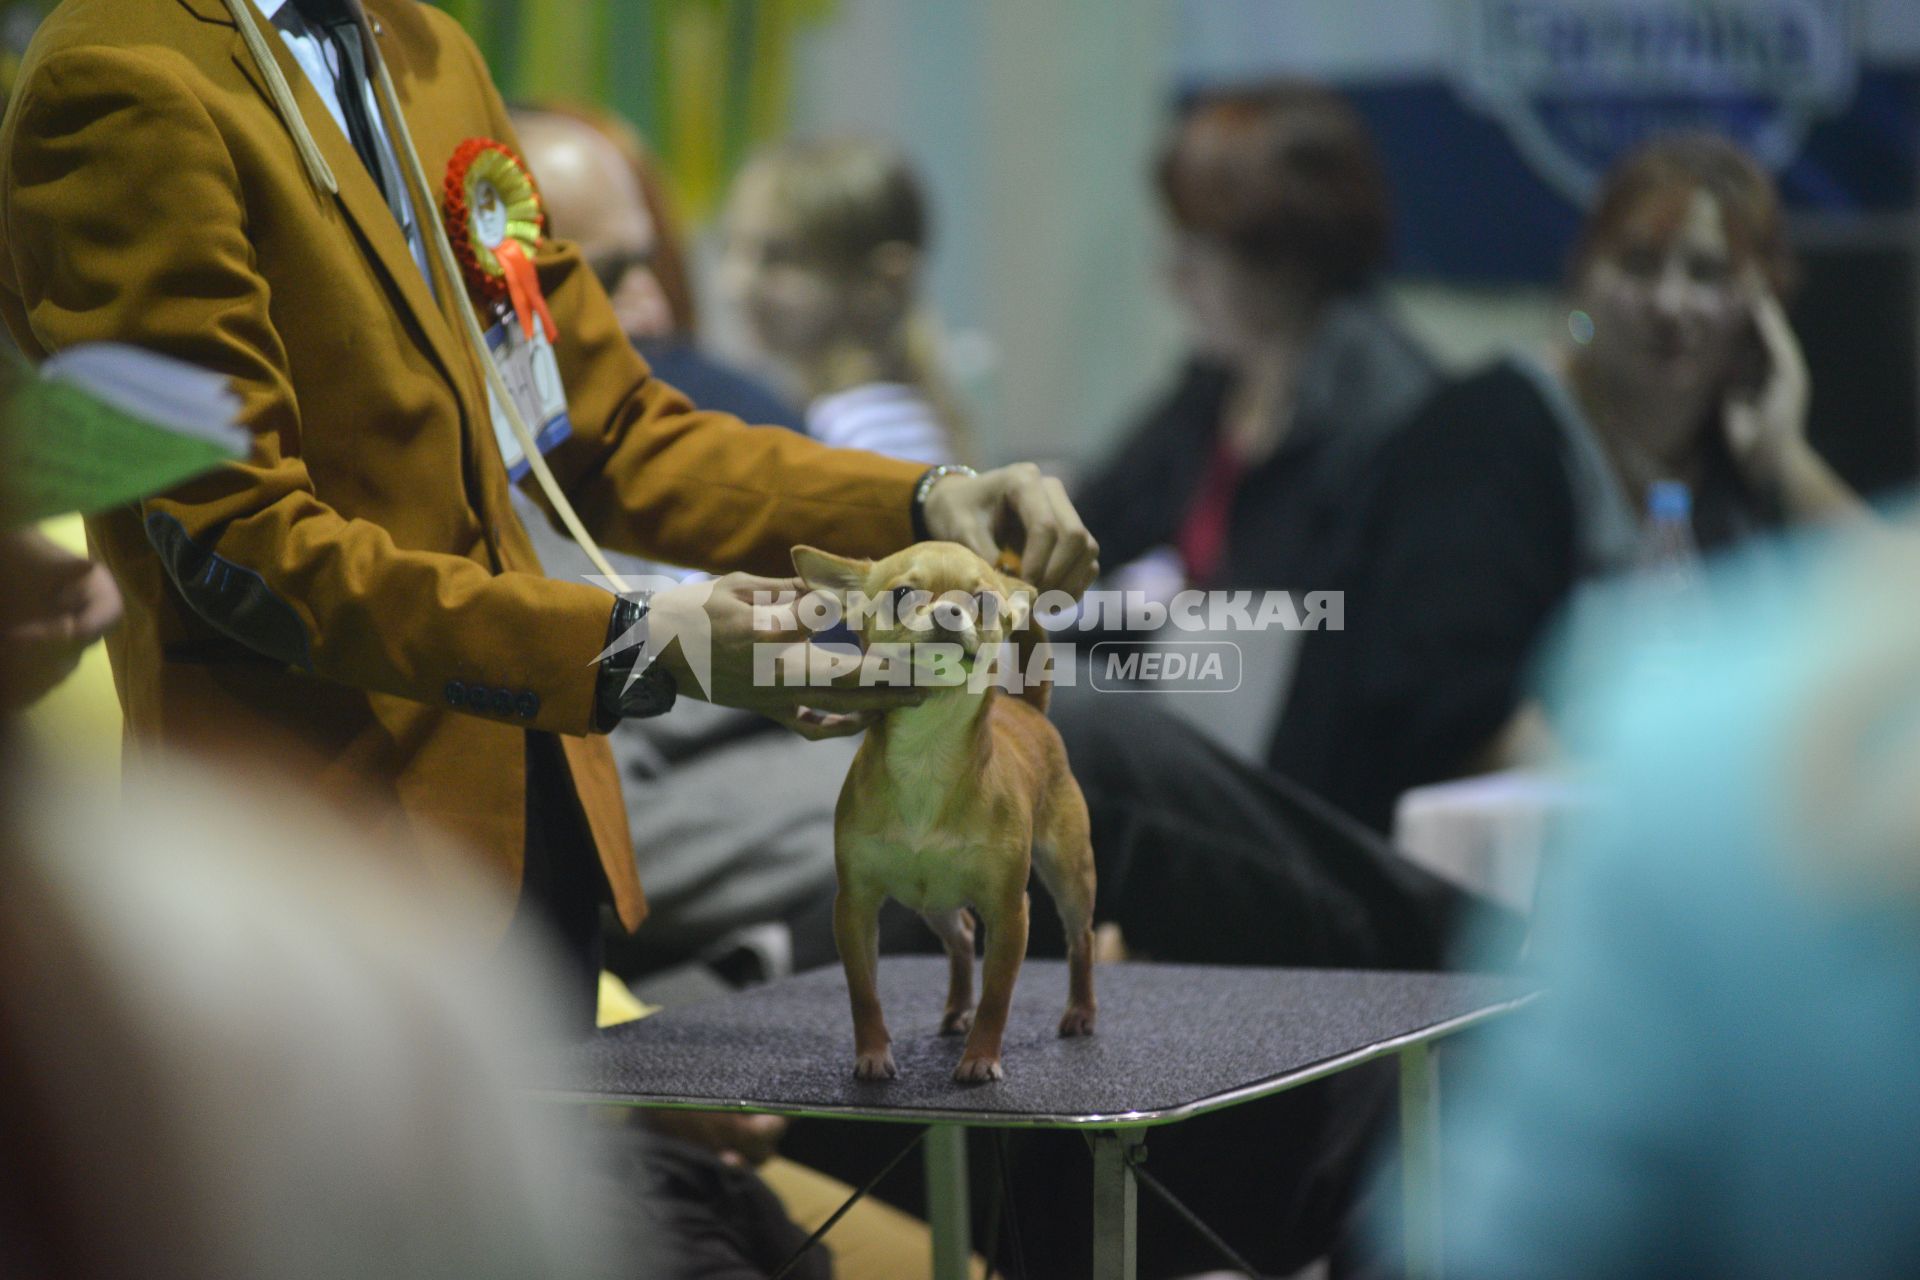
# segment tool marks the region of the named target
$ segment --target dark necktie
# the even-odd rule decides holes
[[[378,144],[378,128],[367,106],[366,90],[370,81],[353,0],[290,0],[312,30],[333,43],[340,56],[336,88],[349,139],[390,208],[400,217],[395,191],[390,189]]]

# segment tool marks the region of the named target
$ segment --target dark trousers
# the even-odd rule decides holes
[[[1056,701],[1052,714],[1089,807],[1098,881],[1096,920],[1118,923],[1130,950],[1148,958],[1177,962],[1344,968],[1431,970],[1447,966],[1451,941],[1464,922],[1495,910],[1484,899],[1404,859],[1383,838],[1283,776],[1233,757],[1185,722],[1154,710],[1151,694],[1082,691]],[[1037,901],[1030,951],[1059,954],[1058,920]],[[1520,921],[1509,917],[1501,923],[1518,944]]]
[[[557,993],[563,1027],[569,1034],[587,1035],[594,1029],[602,951],[600,907],[611,895],[559,741],[550,734],[530,732],[526,736],[527,765],[525,866],[518,907],[508,930],[512,936],[534,935],[559,960],[562,989]]]
[[[636,1124],[613,1126],[588,1126],[587,1173],[579,1191],[604,1240],[613,1245],[613,1276],[638,1280],[752,1280],[769,1275],[807,1236],[787,1219],[777,1198],[753,1172],[724,1165],[711,1151],[648,1132]],[[611,895],[562,750],[553,735],[528,732],[525,865],[519,905],[508,931],[535,934],[560,964],[563,1030],[585,1037],[594,1030],[603,945],[600,907]],[[824,1249],[815,1248],[793,1274],[799,1280],[827,1280],[831,1263]]]

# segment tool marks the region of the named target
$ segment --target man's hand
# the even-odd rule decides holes
[[[992,564],[1004,547],[1018,551],[1021,576],[1041,591],[1061,590],[1078,599],[1099,574],[1098,545],[1082,523],[1061,482],[1030,463],[1019,463],[974,476],[955,474],[939,479],[925,497],[923,513],[928,532],[935,538],[964,544]]]
[[[37,532],[21,531],[0,536],[0,555],[5,556],[6,599],[0,602],[0,640],[12,655],[3,696],[6,711],[18,710],[36,701],[69,676],[85,650],[121,619],[123,601],[107,568],[72,554]]]
[[[661,649],[657,660],[669,665],[681,693],[720,705],[756,711],[812,739],[845,736],[865,729],[887,710],[922,702],[931,690],[884,682],[889,670],[872,654],[826,683],[789,683],[776,679],[756,679],[756,675],[786,672],[789,659],[806,650],[808,641],[795,601],[809,593],[804,581],[735,573],[709,581],[683,584],[651,597],[648,632]],[[689,648],[705,644],[709,657],[706,671]],[[786,608],[754,608],[786,600]],[[824,651],[815,650],[816,666]]]

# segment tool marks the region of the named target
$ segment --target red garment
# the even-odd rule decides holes
[[[1184,563],[1189,583],[1210,585],[1225,558],[1232,508],[1247,468],[1225,439],[1216,440],[1207,468],[1176,533],[1174,543]]]

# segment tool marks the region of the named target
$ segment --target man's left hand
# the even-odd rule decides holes
[[[122,599],[107,568],[69,552],[35,530],[17,530],[0,536],[0,556],[5,556],[9,591],[0,604],[0,641],[9,651],[9,664],[0,698],[0,711],[11,712],[32,704],[69,676],[86,650],[122,618]]]
[[[1021,576],[1041,591],[1061,590],[1078,599],[1099,574],[1098,545],[1078,516],[1061,482],[1030,463],[1018,463],[974,476],[954,474],[938,480],[925,497],[923,513],[927,530],[935,538],[964,544],[992,563],[1004,547],[1018,551]]]

